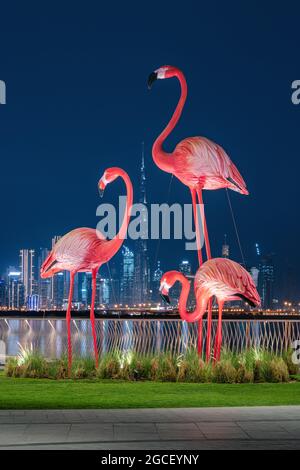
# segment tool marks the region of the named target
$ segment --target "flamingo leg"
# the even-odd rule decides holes
[[[94,309],[95,305],[96,287],[96,282],[97,270],[93,270],[92,273],[92,297],[91,301],[90,318],[91,325],[92,329],[93,340],[95,359],[95,365],[97,369],[98,367],[98,356],[97,339],[95,325],[95,320]]]
[[[205,243],[207,258],[208,260],[211,259],[211,254],[210,243],[208,233],[204,208],[202,193],[202,189],[197,189],[198,202],[200,206],[201,223],[202,223],[203,230]]]
[[[194,221],[196,232],[196,236],[197,250],[199,267],[201,266],[203,262],[200,237],[199,224],[198,213],[196,195],[196,191],[195,189],[191,189],[192,202],[193,208]],[[198,337],[197,346],[198,354],[201,355],[202,353],[203,331],[202,333],[203,325],[203,321],[202,317],[199,321],[198,326]]]
[[[210,298],[208,304],[207,326],[206,348],[206,361],[209,362],[211,353],[211,340],[212,320],[212,298]]]
[[[204,236],[207,259],[211,259],[211,251],[206,220],[203,201],[202,192],[201,188],[196,190],[197,193],[198,201],[200,206],[201,222],[203,230]],[[210,360],[211,342],[212,315],[212,299],[210,299],[208,305],[207,326],[207,330],[206,353],[206,359],[207,363]]]
[[[198,336],[197,347],[198,355],[200,356],[202,355],[203,339],[203,318],[202,316],[199,320],[198,325]]]
[[[75,273],[71,271],[70,276],[70,285],[68,301],[68,306],[66,316],[67,327],[68,345],[68,374],[70,378],[71,376],[72,360],[72,352],[71,331],[71,312],[72,304],[73,292]]]
[[[196,195],[196,191],[195,189],[191,189],[192,202],[193,208],[194,220],[196,232],[196,237],[197,249],[198,257],[199,267],[201,266],[203,262],[201,248],[200,234],[199,227],[199,223],[197,206]]]
[[[222,341],[222,314],[224,303],[224,301],[219,301],[218,303],[219,307],[219,311],[218,322],[216,338],[215,344],[214,361],[216,362],[220,360],[221,347]]]

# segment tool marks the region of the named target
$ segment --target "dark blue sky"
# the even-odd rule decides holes
[[[166,144],[170,151],[178,141],[188,136],[203,135],[221,144],[227,151],[242,173],[250,191],[249,197],[231,193],[245,255],[250,260],[254,258],[253,244],[259,241],[263,251],[276,253],[279,271],[284,272],[288,267],[295,280],[300,278],[299,228],[299,138],[300,108],[291,104],[291,81],[300,78],[299,50],[299,2],[286,2],[281,6],[257,1],[215,2],[114,2],[110,7],[101,2],[14,2],[2,4],[0,40],[1,47],[0,78],[7,83],[7,105],[0,107],[1,202],[0,269],[17,260],[16,252],[20,247],[47,246],[52,235],[64,233],[77,226],[96,226],[95,210],[98,200],[96,183],[106,166],[123,166],[137,184],[141,140],[145,141],[149,199],[153,202],[165,202],[169,177],[152,163],[151,146],[155,138],[170,117],[179,96],[179,87],[176,80],[158,81],[149,93],[146,86],[147,75],[154,69],[166,63],[178,66],[186,73],[189,89],[188,100],[180,123]],[[224,232],[228,233],[233,258],[239,260],[239,254],[224,190],[204,193],[213,254],[219,255]],[[161,243],[160,254],[166,267],[175,267],[184,254],[184,241]],[[174,179],[171,200],[190,202],[188,189]],[[124,188],[116,183],[106,192],[106,202]]]

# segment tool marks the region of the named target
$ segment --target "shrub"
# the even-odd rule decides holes
[[[223,359],[214,365],[212,372],[212,381],[216,383],[235,383],[237,378],[237,372],[235,368],[230,361],[231,360],[225,360]]]
[[[151,376],[152,380],[175,382],[177,379],[177,370],[176,359],[169,353],[159,355],[156,359],[155,357],[151,362]]]
[[[96,374],[98,378],[103,379],[117,379],[121,378],[121,366],[119,358],[117,353],[110,353],[112,354],[108,354],[101,359],[100,360],[98,369]]]
[[[22,367],[18,365],[18,363],[17,358],[9,358],[6,364],[5,365],[4,372],[7,377],[21,377],[23,373],[23,371]]]
[[[293,352],[295,352],[291,349],[288,350],[283,352],[283,353],[282,357],[286,364],[290,375],[296,375],[299,373],[300,369],[299,364],[294,364],[292,358]]]
[[[249,369],[245,366],[246,365],[241,363],[237,366],[236,371],[236,382],[239,383],[252,383],[254,380],[254,375],[253,370]]]
[[[185,382],[206,383],[210,382],[211,378],[211,364],[205,362],[199,358],[197,351],[193,350],[187,352],[178,362],[178,367],[177,380],[180,382]]]
[[[169,382],[222,383],[280,382],[288,382],[289,374],[296,371],[295,366],[292,362],[290,351],[281,357],[267,351],[253,348],[242,353],[234,353],[222,350],[221,360],[217,364],[207,363],[200,359],[195,348],[177,357],[170,353],[162,353],[155,355],[139,355],[130,351],[122,352],[115,351],[100,358],[99,366],[96,372],[94,359],[90,357],[84,358],[73,358],[71,375],[73,379],[91,379],[96,377],[100,379],[137,380],[148,380]],[[9,359],[5,367],[5,374],[9,377],[19,377],[65,379],[69,378],[68,367],[68,361],[66,356],[61,357],[60,359],[48,362],[32,348],[22,350],[18,357]]]
[[[282,382],[288,382],[289,378],[289,374],[287,365],[282,358],[278,357],[268,360],[262,361],[258,361],[255,366],[254,377],[255,381],[262,382],[271,382],[275,383]]]

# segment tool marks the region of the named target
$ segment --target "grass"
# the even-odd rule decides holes
[[[177,382],[138,382],[103,380],[61,380],[17,378],[6,377],[0,372],[0,409],[44,409],[125,408],[206,407],[283,405],[300,405],[300,382],[296,381],[287,383],[223,384],[181,383]]]

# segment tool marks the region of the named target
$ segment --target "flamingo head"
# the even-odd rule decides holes
[[[98,183],[98,186],[100,197],[102,197],[105,189],[107,185],[108,184],[112,182],[116,179],[118,178],[119,174],[117,170],[119,169],[113,167],[111,168],[106,169],[103,175],[100,179]]]
[[[40,273],[40,277],[43,279],[50,278],[52,277],[59,272],[63,271],[62,270],[60,266],[53,253],[51,252],[47,258],[45,260],[41,267]]]
[[[148,78],[148,88],[151,89],[154,82],[158,79],[164,79],[174,77],[178,71],[176,67],[168,65],[164,65],[166,66],[162,66],[156,70],[151,73]]]
[[[170,301],[169,294],[169,290],[175,283],[178,279],[178,275],[181,274],[176,271],[169,271],[162,276],[160,283],[160,294],[163,300],[169,304],[171,303]]]

